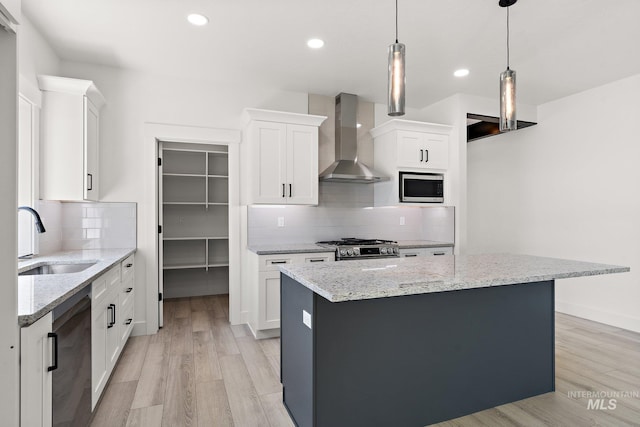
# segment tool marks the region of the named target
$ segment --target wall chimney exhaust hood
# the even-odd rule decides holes
[[[389,177],[384,177],[358,160],[357,153],[357,96],[352,94],[340,93],[336,98],[335,106],[336,110],[335,137],[335,157],[336,161],[321,173],[319,177],[320,181],[337,182],[368,183],[372,183],[389,180]]]

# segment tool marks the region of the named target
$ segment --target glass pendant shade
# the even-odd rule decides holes
[[[405,45],[397,42],[389,46],[389,55],[388,62],[389,66],[388,73],[388,116],[401,116],[405,114]]]
[[[516,130],[517,129],[516,106],[516,72],[508,68],[500,74],[500,118],[499,127],[501,132]]]

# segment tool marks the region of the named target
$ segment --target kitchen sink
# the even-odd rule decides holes
[[[83,263],[61,264],[47,264],[41,265],[19,273],[19,276],[30,275],[41,275],[58,274],[75,273],[83,271],[92,266],[98,262],[85,262]]]

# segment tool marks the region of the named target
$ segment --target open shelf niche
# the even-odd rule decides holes
[[[164,297],[168,298],[222,294],[228,293],[229,272],[228,209],[228,146],[162,142],[160,146],[161,165],[159,170],[162,235],[162,250],[160,251]]]

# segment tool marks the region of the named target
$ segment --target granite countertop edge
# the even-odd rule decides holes
[[[397,242],[400,249],[425,248],[450,247],[454,247],[454,242],[446,242],[426,240],[400,240]]]
[[[319,246],[314,243],[299,243],[295,244],[275,244],[255,245],[251,245],[247,248],[258,255],[290,254],[303,253],[311,253],[334,252],[334,250],[329,248]]]
[[[65,251],[37,257],[32,259],[19,262],[18,273],[49,263],[56,264],[64,264],[85,263],[91,261],[97,261],[95,265],[83,271],[76,273],[43,275],[35,276],[18,276],[18,326],[23,327],[31,325],[61,304],[93,282],[99,276],[137,251],[137,248],[123,248],[121,249],[84,250]],[[33,301],[31,305],[26,299]],[[29,286],[29,290],[24,288]]]
[[[333,252],[334,250],[329,248],[320,246],[314,243],[292,243],[290,244],[271,244],[249,245],[248,249],[258,255],[290,254],[301,253],[310,253]],[[420,248],[430,248],[454,246],[454,242],[445,242],[426,240],[407,240],[403,241],[398,241],[399,248],[403,249]]]
[[[369,282],[360,288],[358,284],[350,286],[341,286],[339,291],[328,289],[320,283],[308,278],[308,272],[318,268],[323,268],[331,274],[331,269],[344,268],[344,263],[327,264],[320,266],[306,266],[286,265],[280,266],[280,271],[331,302],[341,302],[400,296],[451,291],[509,285],[522,283],[541,282],[551,280],[629,272],[629,267],[613,265],[577,262],[585,266],[569,271],[565,271],[519,274],[511,274],[498,273],[491,277],[468,278],[461,280],[436,274],[421,281],[390,287],[373,285]],[[573,263],[577,261],[555,259],[555,261]],[[376,260],[350,262],[353,267],[356,262],[363,263]],[[420,263],[414,258],[407,262]],[[446,258],[455,259],[454,255]],[[529,257],[542,259],[538,257]]]

